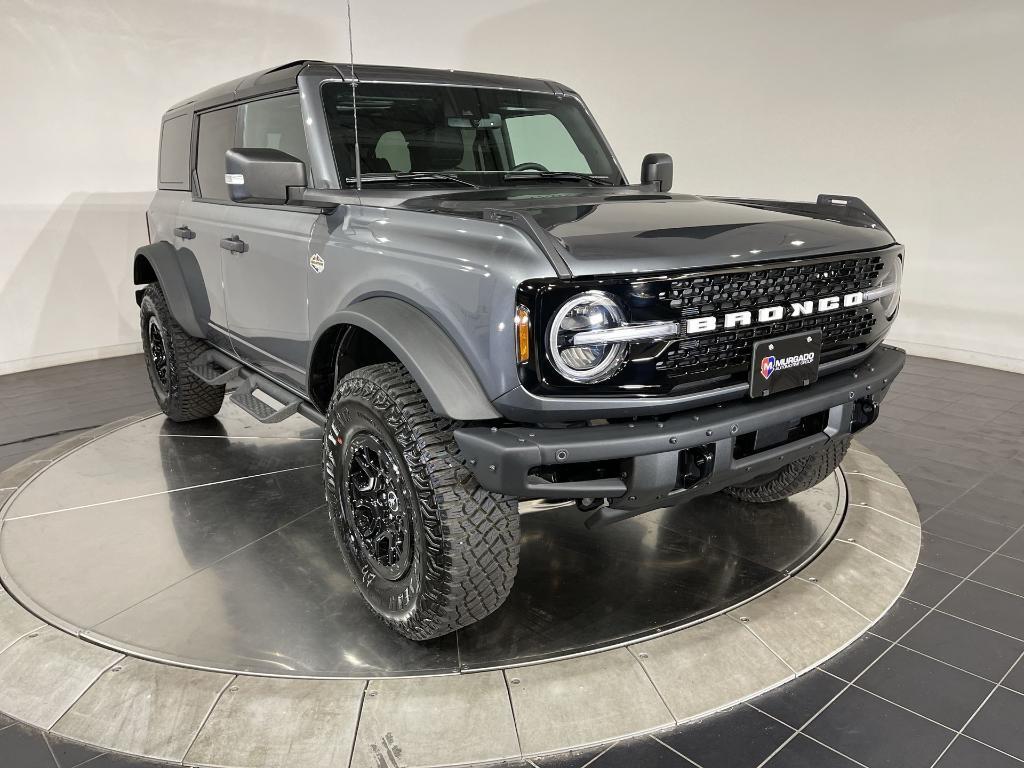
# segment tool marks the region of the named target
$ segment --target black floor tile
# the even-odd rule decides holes
[[[1024,640],[1024,599],[983,585],[971,582],[964,582],[942,603],[941,610],[1020,639]]]
[[[923,605],[900,598],[886,614],[871,628],[871,632],[884,638],[895,641],[926,615],[929,609]]]
[[[1008,501],[982,492],[975,488],[954,501],[949,506],[949,510],[968,516],[1016,528],[1024,523],[1024,504],[1015,504]]]
[[[871,634],[865,634],[856,640],[844,651],[820,665],[820,668],[847,681],[852,681],[870,665],[874,662],[893,644],[889,641]]]
[[[67,740],[51,734],[47,734],[46,738],[60,768],[74,768],[104,753],[103,751],[77,742]]]
[[[1004,688],[998,688],[963,732],[968,735],[1020,759],[1024,759],[1024,728],[1021,727],[1024,722],[1024,695]]]
[[[625,740],[616,744],[592,763],[589,768],[635,768],[639,766],[654,768],[692,768],[692,764],[651,737],[643,737],[638,739]]]
[[[41,732],[21,724],[15,724],[0,731],[0,765],[6,768],[58,768],[55,763]]]
[[[1024,505],[1024,464],[1013,462],[1010,466],[979,483],[977,488],[979,492],[1005,500],[1017,505]]]
[[[945,506],[964,493],[977,483],[979,478],[979,469],[962,466],[946,461],[923,457],[909,457],[908,470],[900,475],[916,499],[921,498],[936,505]]]
[[[970,486],[966,484],[956,485],[934,479],[919,476],[918,467],[912,467],[915,471],[899,473],[901,479],[910,492],[918,508],[921,519],[927,519],[949,505],[956,499],[965,493]]]
[[[994,587],[1011,592],[1019,596],[1024,596],[1024,561],[1002,556],[997,554],[985,563],[971,576],[972,580]]]
[[[608,744],[596,747],[583,749],[536,758],[532,758],[532,762],[540,768],[581,768],[590,764],[598,757],[609,749]]]
[[[800,728],[846,686],[845,682],[819,670],[812,670],[801,677],[751,701],[750,705],[780,720],[794,728]]]
[[[999,551],[1001,555],[1008,556],[1024,560],[1024,530],[1021,530],[1012,537],[1008,541]]]
[[[738,768],[742,766],[755,766],[767,758],[794,730],[744,704],[720,714],[713,716],[683,728],[673,733],[659,736],[662,741],[704,768]]]
[[[929,533],[989,551],[995,550],[1012,536],[1016,528],[989,521],[954,509],[945,509],[923,523],[923,529]]]
[[[1002,682],[1002,685],[1024,694],[1024,659],[1020,659]]]
[[[992,471],[994,463],[1002,459],[1008,460],[1017,452],[1014,447],[1005,448],[998,453],[980,450],[965,451],[962,444],[940,442],[936,439],[917,437],[902,433],[898,434],[878,430],[868,429],[858,434],[857,438],[871,449],[883,453],[884,460],[903,464],[909,470],[923,465],[926,460],[937,461],[969,468],[979,473]],[[935,426],[936,434],[946,440],[953,440],[940,426]],[[896,466],[897,471],[901,471],[901,466]]]
[[[807,734],[857,761],[874,768],[928,768],[949,742],[953,735],[950,730],[857,688],[849,688],[831,705],[804,729]]]
[[[954,729],[962,727],[993,688],[993,683],[926,657],[913,651],[898,646],[893,648],[859,678],[857,685],[926,717]]]
[[[962,579],[956,576],[918,564],[907,586],[904,591],[903,596],[911,600],[930,606],[934,606],[956,588]]]
[[[961,576],[967,576],[991,553],[985,550],[933,535],[925,531],[922,535],[922,542],[919,563],[946,572]]]
[[[856,763],[805,736],[800,733],[766,764],[766,768],[856,768]]]
[[[901,644],[996,682],[1009,670],[1024,649],[1024,642],[936,611],[929,615],[902,640]]]
[[[934,768],[1021,768],[1021,762],[969,738],[960,736],[952,744]]]

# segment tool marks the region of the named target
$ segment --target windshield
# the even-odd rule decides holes
[[[361,83],[356,88],[360,166],[363,183],[384,186],[425,185],[440,186],[459,185],[490,186],[546,183],[595,185],[624,183],[607,149],[580,103],[575,98],[508,90],[430,85]],[[339,176],[347,187],[355,184],[355,138],[351,84],[336,82],[323,85],[324,106]]]

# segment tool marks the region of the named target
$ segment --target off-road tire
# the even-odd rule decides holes
[[[511,591],[518,567],[520,527],[516,499],[484,490],[465,466],[453,434],[454,421],[435,414],[411,374],[399,363],[380,363],[356,370],[343,377],[329,404],[323,447],[323,471],[328,511],[342,557],[362,595],[375,614],[393,630],[417,642],[438,637],[481,620],[501,606]],[[411,561],[402,577],[391,581],[377,574],[355,527],[346,515],[346,444],[356,445],[368,433],[392,452],[407,488],[407,509],[411,518]]]
[[[821,482],[838,467],[846,454],[850,443],[849,436],[830,440],[822,450],[810,456],[793,462],[767,475],[756,478],[751,482],[726,488],[725,492],[743,501],[753,503],[768,503],[781,501],[815,486]]]
[[[154,395],[163,412],[173,421],[186,422],[211,417],[220,411],[225,393],[225,386],[211,386],[190,372],[189,367],[208,347],[204,342],[189,335],[175,320],[171,314],[159,285],[154,283],[146,286],[140,306],[140,321],[144,353],[150,380]],[[166,362],[166,383],[161,382],[152,356],[150,325],[154,321],[158,325],[162,340]]]

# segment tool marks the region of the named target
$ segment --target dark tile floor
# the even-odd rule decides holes
[[[911,358],[883,407],[881,420],[859,438],[898,471],[917,500],[925,533],[920,565],[903,597],[871,631],[838,656],[793,683],[717,715],[671,731],[595,749],[529,761],[536,768],[613,768],[619,766],[765,768],[898,767],[905,768],[976,768],[1024,766],[1024,416],[1024,376],[921,358]],[[0,377],[0,468],[61,438],[29,439],[34,435],[86,427],[153,407],[140,357],[132,357]],[[0,766],[71,768],[84,763],[92,768],[143,766],[148,764],[89,751],[0,718]]]
[[[142,356],[133,355],[0,376],[0,471],[85,429],[102,425],[147,409],[156,409]]]

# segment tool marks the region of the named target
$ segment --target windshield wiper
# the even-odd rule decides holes
[[[416,171],[418,172],[376,173],[361,175],[362,182],[374,182],[432,180],[443,180],[478,189],[478,185],[472,183],[455,175],[437,172]],[[346,183],[355,183],[356,177],[346,178]]]
[[[508,172],[503,175],[503,180],[524,179],[534,178],[543,179],[566,179],[571,180],[575,179],[588,181],[596,185],[613,185],[609,179],[598,176],[588,174],[569,171],[550,171],[526,170],[524,171],[512,171]]]

